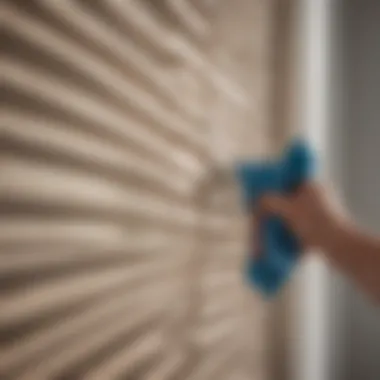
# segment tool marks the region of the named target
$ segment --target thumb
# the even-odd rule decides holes
[[[286,219],[290,216],[290,204],[289,200],[284,197],[277,195],[270,194],[262,197],[262,198],[259,202],[259,215],[276,215],[282,217]]]

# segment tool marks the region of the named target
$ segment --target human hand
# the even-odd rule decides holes
[[[336,207],[340,204],[334,198],[321,184],[309,183],[300,187],[294,194],[283,196],[284,195],[271,194],[264,196],[260,201],[255,217],[256,221],[271,215],[275,215],[283,219],[300,240],[304,248],[323,248],[333,236],[343,221],[342,213],[339,207]]]

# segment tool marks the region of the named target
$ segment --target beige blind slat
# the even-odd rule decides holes
[[[269,155],[271,144],[268,131],[271,96],[271,77],[270,34],[274,0],[264,2],[247,0],[213,2],[206,0],[27,0],[4,0],[1,6],[5,45],[1,61],[5,106],[1,117],[0,226],[0,378],[19,380],[165,380],[264,379],[265,373],[265,307],[242,282],[241,267],[246,244],[246,224],[239,207],[239,196],[231,181],[204,183],[211,161],[217,157],[230,161],[238,157]]]

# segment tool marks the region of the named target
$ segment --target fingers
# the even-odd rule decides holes
[[[258,213],[260,216],[267,215],[276,215],[287,219],[290,215],[291,209],[289,200],[281,196],[277,195],[266,195],[260,200],[258,209]]]
[[[253,212],[253,218],[252,222],[253,232],[252,239],[253,237],[253,251],[255,257],[259,257],[262,251],[262,237],[260,234],[260,222],[264,219],[269,215],[275,215],[288,220],[290,213],[290,204],[288,200],[280,196],[276,195],[265,195],[259,202],[259,203]]]

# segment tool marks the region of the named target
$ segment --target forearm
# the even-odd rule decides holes
[[[351,277],[363,288],[380,303],[380,239],[375,237],[369,236],[348,223],[339,225],[330,233],[325,242],[323,248],[330,259],[340,268]]]

